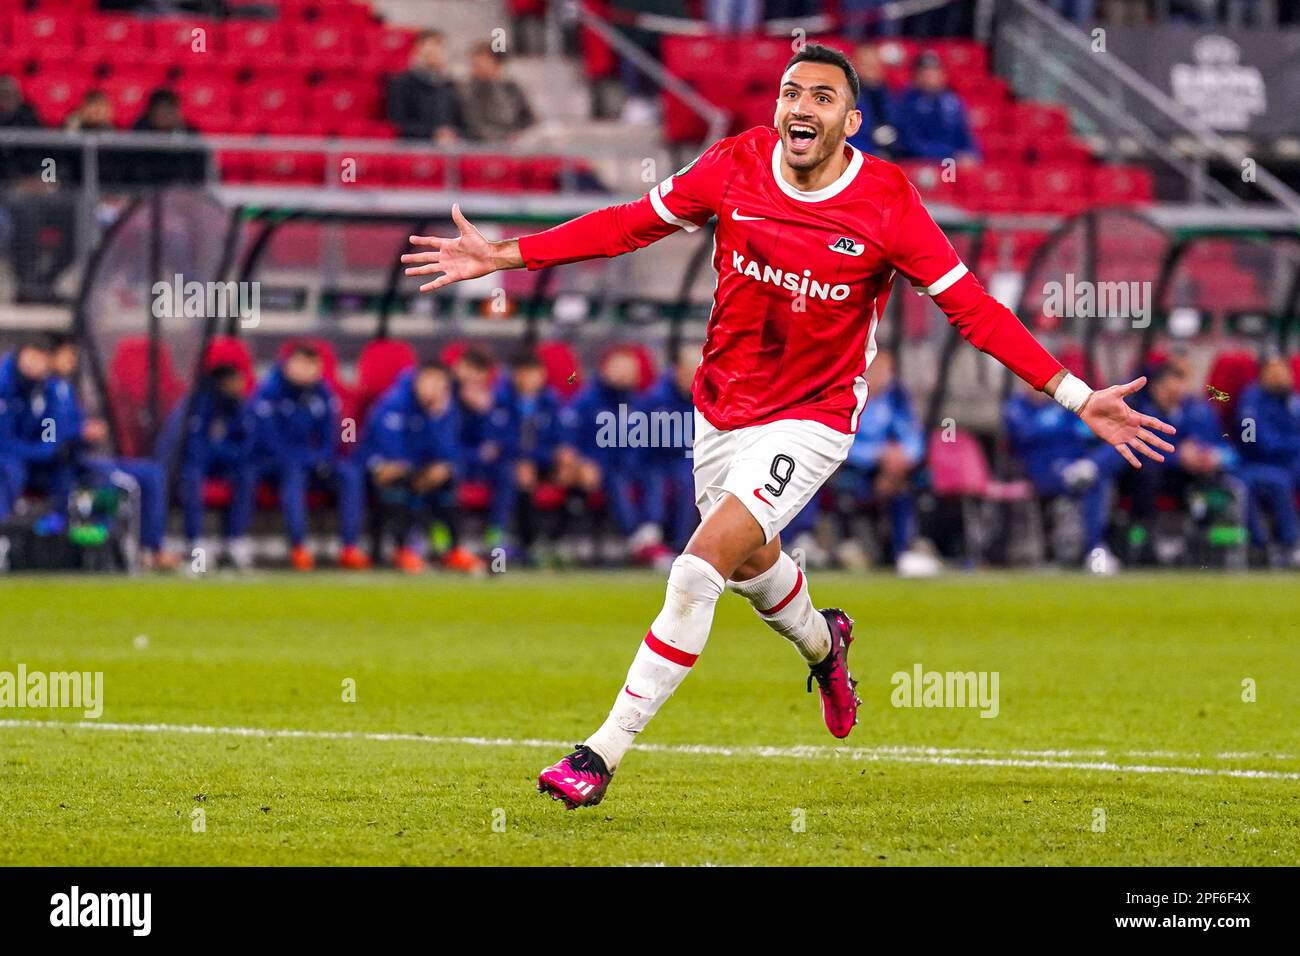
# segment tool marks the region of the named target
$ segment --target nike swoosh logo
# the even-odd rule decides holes
[[[774,505],[763,496],[761,492],[761,488],[757,488],[752,492],[757,498],[765,504],[769,506],[774,508]]]
[[[625,685],[624,689],[626,693],[635,698],[643,700],[651,700],[652,698],[636,694],[633,692]]]
[[[742,215],[738,209],[733,209],[732,216],[733,220],[742,221],[752,221],[763,220],[767,217],[762,217]]]

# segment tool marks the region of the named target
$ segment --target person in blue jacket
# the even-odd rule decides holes
[[[75,386],[80,360],[80,347],[71,336],[57,335],[52,338],[51,359],[51,412],[57,424],[60,443],[66,443],[67,457],[76,478],[96,483],[133,483],[139,491],[141,564],[146,568],[169,569],[179,564],[179,558],[164,548],[168,499],[165,471],[155,460],[109,457],[95,451],[108,439],[108,426],[102,419],[85,417]]]
[[[642,398],[641,407],[648,417],[651,430],[672,439],[647,450],[644,495],[644,520],[663,530],[663,540],[667,542],[667,551],[675,554],[684,548],[699,521],[695,499],[693,465],[690,448],[694,425],[693,379],[700,360],[700,347],[683,346],[673,366],[665,371]]]
[[[1235,481],[1232,475],[1239,462],[1239,453],[1223,432],[1218,419],[1207,399],[1194,392],[1190,370],[1182,359],[1170,359],[1150,369],[1148,386],[1136,397],[1133,408],[1141,413],[1157,415],[1177,429],[1178,440],[1176,452],[1165,453],[1163,462],[1145,461],[1142,468],[1125,475],[1121,485],[1131,490],[1134,525],[1146,532],[1155,516],[1157,496],[1165,494],[1187,502],[1189,492],[1202,487],[1219,486],[1232,491]],[[1117,473],[1125,473],[1127,469],[1112,463]]]
[[[294,569],[311,570],[315,558],[306,546],[308,489],[313,486],[335,492],[342,549],[338,561],[345,568],[364,569],[370,561],[358,546],[364,501],[364,481],[359,464],[338,454],[340,434],[340,402],[323,378],[323,361],[318,351],[308,343],[300,343],[275,367],[247,401],[244,412],[244,426],[249,442],[249,455],[240,471],[231,520],[231,534],[242,538],[252,521],[257,484],[263,480],[277,487]]]
[[[460,424],[449,370],[439,362],[427,362],[404,372],[378,400],[368,415],[358,455],[370,479],[379,506],[381,532],[392,526],[397,542],[393,564],[403,571],[416,574],[426,567],[419,543],[433,517],[449,520],[458,468],[462,457],[459,442]]]
[[[0,518],[7,517],[19,496],[25,491],[50,495],[59,514],[66,514],[66,504],[74,479],[69,443],[61,441],[54,413],[51,354],[48,342],[41,340],[25,341],[11,352],[0,357]]]
[[[859,76],[860,92],[856,105],[863,118],[858,132],[847,140],[850,144],[867,153],[887,159],[894,157],[899,151],[899,108],[897,99],[886,83],[884,64],[874,43],[862,43],[855,49],[853,62]]]
[[[1257,381],[1243,390],[1236,410],[1240,422],[1240,452],[1243,462],[1239,469],[1248,491],[1248,524],[1253,545],[1262,548],[1268,547],[1269,537],[1263,514],[1265,508],[1271,514],[1273,535],[1291,564],[1300,568],[1300,528],[1295,501],[1300,484],[1300,395],[1295,392],[1292,369],[1284,356],[1272,352],[1261,360]]]
[[[892,351],[881,349],[873,359],[869,371],[869,398],[859,419],[858,432],[836,479],[836,486],[841,498],[847,499],[840,510],[845,525],[859,504],[878,503],[889,514],[891,553],[896,563],[902,564],[911,548],[916,534],[914,471],[924,458],[924,434],[921,424],[915,415],[906,389],[896,375]]]
[[[1088,568],[1101,572],[1115,570],[1117,562],[1106,543],[1109,511],[1113,499],[1118,457],[1111,448],[1097,441],[1078,417],[1050,399],[1045,393],[1023,388],[1008,398],[1003,410],[1003,420],[1010,449],[1023,463],[1026,475],[1038,495],[1045,499],[1069,498],[1077,502],[1083,533],[1083,559]]]
[[[210,478],[228,481],[233,493],[249,454],[249,440],[243,408],[247,385],[243,372],[232,364],[219,364],[207,371],[193,394],[174,409],[160,435],[155,452],[157,459],[175,475],[175,484],[183,515],[183,532],[191,553],[202,531],[204,511],[204,485]],[[232,536],[233,508],[228,508],[225,517],[227,552],[237,566],[244,567],[250,562],[247,544]]]
[[[507,537],[514,513],[516,498],[513,476],[515,451],[512,439],[509,410],[498,404],[496,391],[492,384],[493,370],[491,357],[472,347],[458,358],[453,368],[456,404],[460,422],[461,480],[486,484],[491,490],[487,522],[487,545],[492,548],[508,544]]]
[[[898,110],[900,156],[939,160],[950,158],[965,160],[978,158],[978,149],[970,129],[965,107],[958,95],[947,87],[946,73],[938,54],[927,50],[916,59],[913,69],[913,86],[904,92]]]
[[[638,407],[641,366],[635,352],[627,347],[615,346],[603,356],[596,379],[577,393],[563,411],[563,423],[568,442],[578,451],[584,461],[596,469],[607,500],[607,509],[618,532],[622,534],[633,551],[638,551],[647,545],[653,546],[652,533],[644,530],[641,510],[638,501],[638,484],[645,457],[643,448],[633,446],[630,413]]]
[[[558,465],[563,438],[561,426],[561,401],[557,393],[548,386],[546,368],[534,350],[523,350],[512,359],[509,377],[503,380],[498,388],[495,402],[508,416],[509,443],[513,450],[513,474],[509,476],[510,512],[516,519],[522,546],[529,547],[536,540],[539,530],[533,508],[528,505],[542,482],[558,480]]]

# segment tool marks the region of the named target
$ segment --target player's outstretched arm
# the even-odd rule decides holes
[[[462,214],[458,204],[452,204],[452,218],[458,230],[457,238],[447,238],[432,236],[409,236],[412,246],[422,247],[430,251],[403,254],[401,261],[408,266],[404,273],[410,277],[416,277],[442,274],[420,286],[420,292],[430,292],[457,281],[481,277],[502,270],[524,267],[517,240],[488,241]]]
[[[1173,426],[1153,416],[1141,414],[1128,406],[1124,397],[1135,393],[1145,386],[1147,379],[1143,376],[1125,384],[1092,391],[1075,411],[1099,438],[1111,445],[1135,468],[1141,468],[1141,463],[1133,451],[1156,461],[1165,461],[1161,452],[1174,452],[1174,446],[1157,435],[1156,431],[1171,435],[1177,432]],[[1068,376],[1062,369],[1043,390],[1057,398],[1057,390]]]

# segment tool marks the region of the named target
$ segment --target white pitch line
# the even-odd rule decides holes
[[[1083,751],[966,750],[900,746],[864,747],[833,747],[820,745],[774,746],[739,746],[648,744],[637,747],[642,752],[667,754],[778,759],[842,759],[954,766],[978,766],[1229,777],[1255,779],[1300,780],[1300,772],[1231,768],[1211,768],[1118,763],[1111,760],[1043,759],[1068,754],[1106,755],[1105,750]],[[47,721],[0,720],[0,729],[68,729],[143,734],[177,734],[246,737],[265,739],[360,740],[383,742],[410,742],[439,745],[565,749],[571,746],[563,741],[459,736],[433,736],[405,733],[346,731],[323,731],[151,723],[139,724],[86,721],[71,722]]]

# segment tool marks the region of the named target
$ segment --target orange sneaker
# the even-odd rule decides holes
[[[474,574],[482,573],[487,569],[484,561],[465,548],[457,547],[448,552],[443,561],[444,568]]]
[[[408,574],[417,574],[423,572],[426,567],[424,560],[415,550],[408,548],[401,548],[394,554],[393,563],[396,568]]]
[[[339,556],[339,567],[351,570],[365,570],[371,567],[370,558],[358,547],[354,545],[344,547]]]
[[[315,565],[314,557],[310,551],[305,547],[300,545],[293,548],[290,555],[291,564],[294,569],[298,571],[310,571],[314,569]]]

